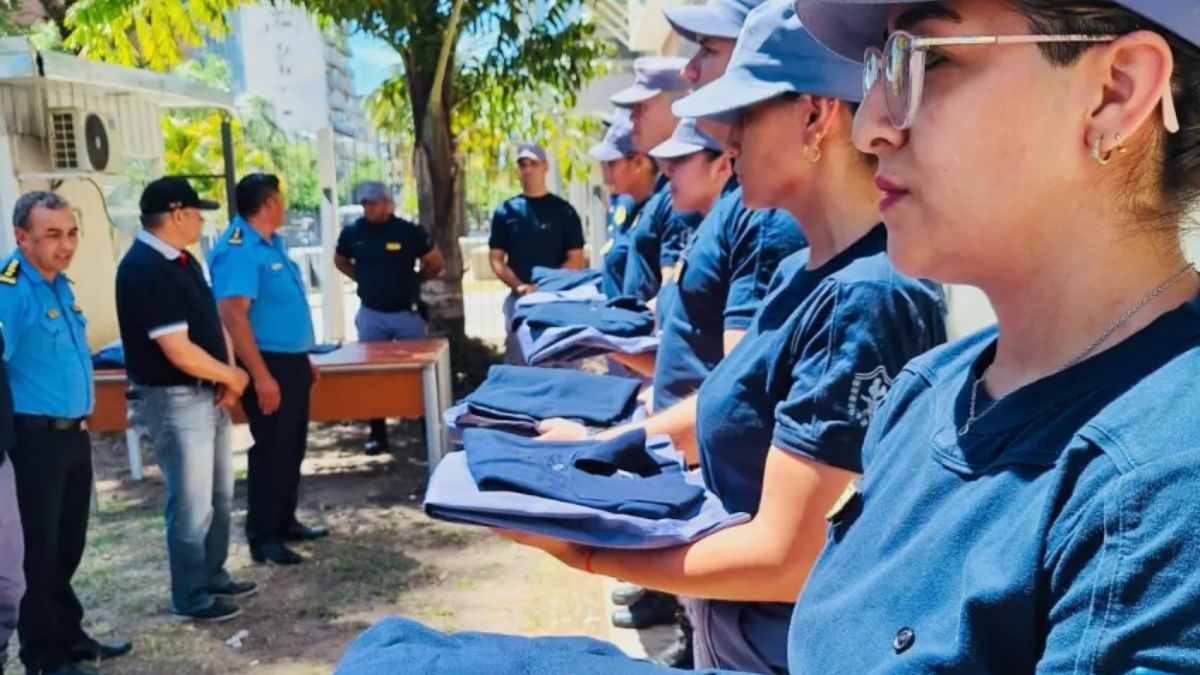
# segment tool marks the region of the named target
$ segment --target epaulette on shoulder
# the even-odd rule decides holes
[[[243,235],[241,226],[236,226],[228,240],[228,244],[238,246],[243,245]]]
[[[17,258],[11,258],[4,266],[2,271],[0,271],[0,283],[10,285],[16,285],[21,265],[21,261]]]

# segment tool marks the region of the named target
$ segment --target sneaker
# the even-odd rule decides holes
[[[236,599],[248,597],[256,594],[258,589],[257,584],[252,581],[234,581],[232,580],[223,586],[211,588],[208,591],[211,595],[228,599]]]
[[[175,616],[180,619],[205,623],[218,623],[230,620],[240,615],[243,611],[232,602],[226,599],[217,597],[211,605],[205,608],[191,612],[176,612]]]

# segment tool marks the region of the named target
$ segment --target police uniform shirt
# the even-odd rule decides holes
[[[964,434],[973,384],[994,357],[995,327],[918,358],[905,368],[868,431],[862,454],[865,474],[830,513],[829,539],[796,607],[788,649],[793,672],[1130,673],[1200,673],[1200,574],[1200,446],[1200,394],[1195,383],[1200,367],[1200,301],[1194,300],[1162,316],[1135,335],[1084,362],[1020,388],[994,403],[981,388],[975,410],[991,409]]]
[[[679,266],[677,282],[667,285],[658,303],[662,341],[655,363],[654,384],[654,405],[656,410],[663,410],[696,392],[709,373],[724,357],[724,330],[746,330],[765,295],[772,277],[784,259],[808,245],[799,225],[788,213],[777,209],[749,210],[743,205],[741,188],[731,179],[725,193],[701,223]]]
[[[646,201],[636,203],[630,195],[622,194],[614,198],[608,210],[608,229],[609,239],[602,248],[603,260],[603,275],[601,288],[605,295],[611,298],[620,297],[626,268],[626,260],[629,248],[629,232],[633,223],[637,220]]]
[[[861,471],[859,455],[866,427],[893,379],[908,361],[945,341],[945,308],[939,286],[897,274],[886,255],[886,233],[882,224],[820,267],[808,270],[809,250],[800,251],[784,261],[772,281],[772,289],[741,342],[713,371],[699,390],[697,405],[697,438],[706,485],[721,498],[727,509],[755,514],[759,507],[768,451],[772,445],[811,460],[855,472]],[[786,667],[787,628],[792,607],[777,603],[714,602],[710,612],[719,617],[742,616],[743,635],[763,661],[778,667]]]
[[[621,294],[646,302],[658,295],[662,281],[662,268],[674,266],[689,239],[702,220],[702,216],[697,213],[681,213],[674,211],[669,182],[664,175],[659,175],[654,191],[630,227],[627,259]]]
[[[15,413],[73,419],[86,417],[92,412],[94,401],[91,354],[86,339],[86,319],[77,304],[68,278],[61,273],[49,282],[31,266],[18,250],[0,266],[0,321],[5,337],[4,359],[7,363]]]
[[[209,256],[209,266],[215,297],[219,300],[235,297],[250,298],[249,320],[257,345],[261,351],[271,353],[305,353],[314,345],[315,339],[305,286],[298,266],[290,260],[281,237],[276,233],[268,240],[262,238],[253,227],[237,216],[221,236]]]
[[[144,229],[139,229],[137,238],[118,266],[116,282],[117,310],[129,381],[140,385],[158,387],[196,384],[196,378],[178,369],[166,356],[156,339],[174,332],[186,332],[188,339],[218,361],[225,363],[229,356],[214,296],[197,261],[189,254],[175,249]]]
[[[433,249],[433,243],[427,232],[420,226],[392,215],[387,222],[380,224],[368,222],[363,217],[343,230],[339,236],[336,250],[339,255],[353,260],[357,284],[357,293],[364,307],[380,312],[414,311],[420,296],[420,279],[416,270],[417,261]]]
[[[556,195],[547,194],[536,198],[519,195],[504,202],[493,214],[488,248],[506,251],[508,258],[508,265],[522,282],[531,283],[533,267],[560,268],[567,261],[567,251],[584,248],[582,224],[577,213],[569,203]]]

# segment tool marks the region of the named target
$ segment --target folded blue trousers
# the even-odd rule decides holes
[[[575,419],[592,426],[610,426],[630,416],[637,405],[637,396],[640,385],[639,381],[628,378],[575,371],[521,366],[495,365],[490,368],[486,380],[465,399],[474,414],[492,413],[497,417],[510,418],[517,416],[538,420],[560,417]]]

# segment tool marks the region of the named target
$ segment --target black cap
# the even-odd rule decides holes
[[[182,208],[194,208],[202,210],[216,210],[220,207],[217,202],[201,199],[198,194],[186,179],[175,177],[164,177],[149,183],[143,191],[139,204],[141,213],[145,215],[170,212]]]

